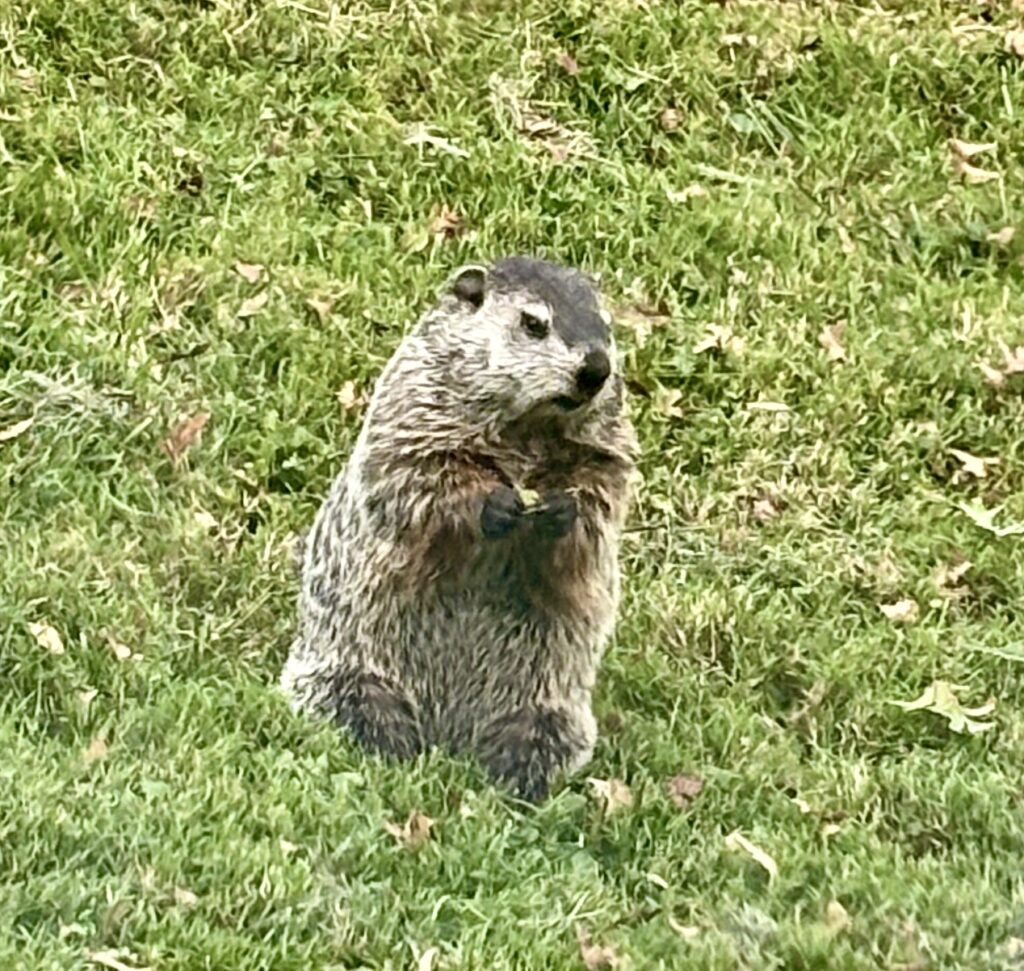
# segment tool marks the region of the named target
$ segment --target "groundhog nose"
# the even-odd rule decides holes
[[[611,373],[611,365],[608,355],[603,349],[593,348],[586,353],[582,367],[577,374],[576,380],[578,389],[585,394],[594,395],[603,385]]]

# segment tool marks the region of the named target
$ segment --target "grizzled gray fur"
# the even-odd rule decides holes
[[[582,273],[544,261],[515,256],[488,267],[465,267],[399,346],[378,381],[354,450],[322,506],[304,542],[298,633],[280,680],[295,707],[333,718],[372,751],[407,758],[433,745],[475,754],[494,778],[526,799],[543,798],[559,773],[576,771],[590,760],[597,735],[590,700],[601,655],[614,622],[619,597],[618,546],[634,473],[635,437],[623,410],[623,382],[616,365],[614,344],[593,283]]]

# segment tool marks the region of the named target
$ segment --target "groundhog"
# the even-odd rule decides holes
[[[357,443],[304,538],[298,632],[280,680],[294,707],[335,719],[370,751],[408,759],[431,745],[475,755],[495,781],[527,800],[541,800],[559,775],[575,772],[590,760],[598,732],[590,703],[599,663],[619,602],[619,536],[631,497],[637,443],[624,409],[624,389],[607,315],[599,306],[597,284],[579,271],[538,259],[512,256],[488,267],[468,266],[454,274],[437,303],[406,336],[378,379]]]

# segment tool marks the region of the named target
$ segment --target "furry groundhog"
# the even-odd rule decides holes
[[[476,755],[494,779],[527,800],[541,799],[559,772],[574,772],[590,760],[597,733],[590,702],[597,669],[619,600],[618,548],[635,466],[635,436],[623,409],[623,381],[615,366],[613,340],[593,283],[580,272],[532,258],[513,257],[486,268],[470,266],[457,273],[437,304],[402,342],[379,378],[354,450],[313,522],[304,544],[298,633],[280,680],[294,707],[334,718],[371,751],[409,758],[429,745]]]

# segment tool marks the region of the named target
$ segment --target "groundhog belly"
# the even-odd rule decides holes
[[[456,596],[425,598],[403,614],[399,659],[400,679],[420,711],[427,743],[463,747],[491,720],[536,705],[562,707],[586,702],[592,689],[607,621],[596,617],[586,625],[554,615],[544,615],[496,597],[468,591]]]

